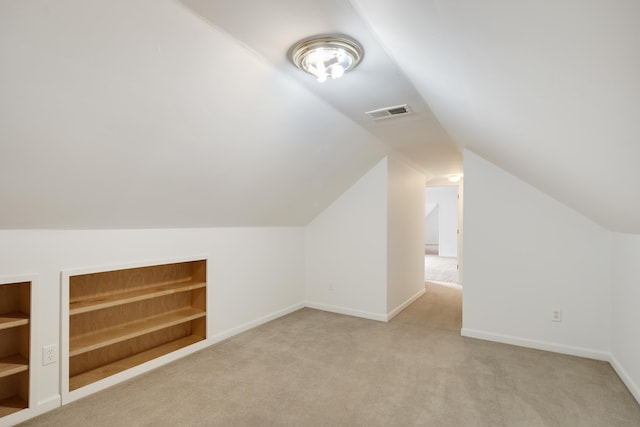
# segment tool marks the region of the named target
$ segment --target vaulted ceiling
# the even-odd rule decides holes
[[[392,152],[424,172],[429,185],[441,183],[448,175],[462,172],[462,147],[474,151],[611,230],[640,233],[640,93],[640,3],[634,0],[548,2],[493,0],[351,0],[277,0],[56,1],[11,0],[0,2],[0,201],[0,228],[80,228],[305,225],[380,158]],[[362,64],[343,79],[320,84],[287,61],[287,49],[300,38],[319,33],[345,33],[361,41],[366,52]],[[383,121],[373,122],[363,112],[408,102],[415,114]]]

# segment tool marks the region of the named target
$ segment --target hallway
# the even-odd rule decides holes
[[[444,257],[438,255],[438,245],[425,245],[425,259],[424,268],[425,270],[424,281],[431,282],[460,285],[458,270],[458,265],[457,258],[453,257]]]

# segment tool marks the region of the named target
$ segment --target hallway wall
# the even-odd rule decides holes
[[[444,186],[442,187],[427,187],[425,191],[425,202],[429,204],[437,203],[439,207],[438,220],[438,229],[439,255],[446,257],[458,257],[458,237],[457,233],[458,225],[458,186]]]

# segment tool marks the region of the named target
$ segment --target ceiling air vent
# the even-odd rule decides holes
[[[412,112],[410,108],[407,104],[383,108],[366,112],[367,115],[374,120],[379,120],[397,116],[406,115]]]

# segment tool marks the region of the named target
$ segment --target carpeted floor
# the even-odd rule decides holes
[[[640,426],[640,407],[607,363],[465,338],[459,335],[461,324],[461,291],[451,287],[428,285],[426,294],[388,323],[384,323],[308,309],[298,311],[120,385],[98,393],[27,422],[26,426],[403,426]]]
[[[425,281],[434,282],[440,282],[458,284],[459,282],[457,264],[457,259],[453,257],[444,257],[432,255],[425,255]]]

